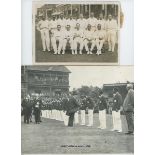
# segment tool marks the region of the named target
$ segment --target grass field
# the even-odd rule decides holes
[[[96,55],[96,51],[93,52],[93,55],[87,55],[85,50],[84,52],[83,50],[83,55],[72,55],[70,50],[66,50],[66,53],[63,55],[56,55],[52,54],[55,52],[42,52],[42,46],[40,33],[37,30],[36,32],[36,42],[35,59],[37,63],[46,62],[77,62],[86,62],[91,63],[89,62],[96,63],[117,63],[118,61],[118,52],[117,48],[118,48],[116,44],[115,51],[116,52],[108,52],[104,53],[101,55]]]
[[[110,131],[112,127],[112,120],[111,115],[107,115],[107,129],[105,130],[98,129],[99,123],[98,118],[98,114],[94,114],[94,126],[92,127],[83,126],[77,125],[72,128],[64,126],[63,122],[58,121],[49,119],[42,118],[43,122],[40,124],[33,124],[35,123],[28,124],[24,124],[22,120],[21,125],[22,133],[21,137],[23,138],[21,139],[22,145],[22,153],[25,154],[38,154],[61,153],[117,153],[133,153],[134,151],[134,136],[132,135],[126,135],[123,133],[118,133]],[[126,121],[123,115],[122,117],[122,122],[123,132],[126,132],[127,128]],[[88,120],[88,118],[86,118],[86,123]]]

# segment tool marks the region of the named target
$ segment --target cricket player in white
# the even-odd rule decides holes
[[[77,54],[77,50],[78,44],[80,45],[79,50],[80,48],[79,54],[82,54],[83,46],[84,46],[83,41],[84,34],[82,28],[81,30],[80,25],[78,22],[76,25],[76,30],[74,31],[73,44],[73,50],[74,50],[73,54]]]
[[[95,31],[96,30],[96,26],[97,20],[94,16],[94,15],[93,11],[90,15],[90,18],[87,19],[87,24],[90,24],[91,26],[92,31]]]
[[[51,40],[53,36],[53,35],[57,29],[57,23],[55,19],[55,16],[53,16],[52,19],[50,17],[49,26],[49,31],[50,35],[49,33],[51,45],[51,49],[52,51],[53,43],[52,45],[52,40]]]
[[[114,52],[116,40],[116,34],[118,30],[118,25],[116,20],[112,18],[112,15],[110,15],[109,14],[108,19],[106,23],[107,33],[108,42],[109,46],[109,50],[110,52]]]
[[[59,24],[61,26],[61,30],[64,31],[65,29],[66,24],[66,20],[63,15],[62,13],[60,16],[61,17],[56,20],[58,26]]]
[[[106,19],[105,21],[104,17],[102,13],[99,15],[99,19],[97,21],[97,25],[100,24],[101,24],[102,31],[103,30],[107,31],[106,30]]]
[[[105,31],[103,30],[102,29],[101,24],[98,24],[97,27],[97,29],[94,33],[94,35],[96,39],[95,42],[96,40],[97,52],[96,54],[99,55],[101,54],[101,50],[105,41],[106,37]]]
[[[87,54],[94,54],[92,52],[95,46],[95,43],[94,32],[91,28],[91,26],[89,23],[86,32],[85,30],[84,37],[84,45],[87,52]],[[88,46],[90,43],[91,45],[91,46],[89,49]]]
[[[102,13],[99,15],[99,19],[97,21],[97,25],[100,24],[101,24],[101,29],[104,31],[105,35],[105,40],[107,40],[107,36],[106,23],[106,19],[105,21],[104,17]]]
[[[45,20],[45,17],[42,17],[42,20],[40,20],[37,26],[37,30],[40,31],[41,35],[42,44],[43,50],[44,53],[46,50],[50,52],[50,46],[49,31],[49,22],[46,18]]]
[[[87,25],[87,20],[83,18],[83,14],[80,14],[79,16],[79,20],[78,18],[76,23],[80,23],[80,29],[84,31],[86,30],[88,23]]]
[[[73,31],[75,30],[76,24],[76,20],[72,18],[74,17],[70,16],[72,15],[68,16],[65,22],[65,26],[67,27],[67,25],[70,25],[70,30]]]
[[[71,30],[71,26],[69,25],[66,26],[66,31],[64,31],[64,35],[63,44],[63,50],[62,54],[65,54],[66,47],[67,43],[69,43],[72,51],[72,54],[74,54],[73,47],[73,32]]]
[[[56,30],[51,38],[52,46],[53,44],[54,54],[60,54],[61,50],[62,50],[63,42],[63,34],[61,30],[61,25],[57,25],[57,30]],[[58,47],[57,45],[58,42]]]

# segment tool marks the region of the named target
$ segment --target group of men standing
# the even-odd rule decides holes
[[[41,122],[41,114],[42,104],[42,100],[38,97],[30,97],[28,94],[23,100],[21,105],[22,107],[22,115],[24,115],[24,123],[30,124],[28,123],[32,122],[32,117],[34,114],[35,118],[34,116],[35,120],[35,123],[38,124]]]
[[[66,49],[70,48],[73,55],[79,54],[83,54],[83,53],[85,47],[86,54],[93,54],[93,52],[96,46],[97,51],[96,54],[98,55],[102,54],[102,50],[106,42],[108,42],[108,51],[113,52],[115,51],[115,47],[118,29],[118,25],[117,21],[113,18],[111,14],[108,15],[107,21],[101,13],[98,19],[94,17],[94,13],[92,11],[89,18],[85,19],[82,14],[79,15],[79,19],[74,19],[70,16],[66,18],[64,18],[63,13],[57,20],[55,16],[53,16],[53,19],[49,18],[45,18],[44,16],[41,16],[41,20],[38,22],[37,26],[37,30],[40,31],[42,43],[43,51],[54,51],[54,54],[65,54]]]
[[[30,123],[29,122],[29,121],[31,117],[32,109],[33,109],[35,117],[35,122],[37,123],[41,122],[41,116],[45,118],[53,119],[59,121],[63,121],[65,126],[73,127],[74,124],[86,125],[90,127],[94,125],[93,118],[94,110],[95,106],[97,105],[98,106],[99,114],[99,122],[100,124],[98,128],[101,129],[106,129],[107,127],[106,123],[107,121],[106,116],[107,118],[106,112],[107,114],[107,100],[104,94],[99,95],[98,100],[96,105],[95,104],[94,100],[89,96],[82,95],[79,97],[76,92],[72,92],[74,93],[68,95],[64,94],[61,96],[58,95],[54,98],[47,97],[43,99],[35,98],[31,99],[27,98],[23,100],[22,105],[24,113],[24,122]],[[127,84],[127,88],[128,92],[123,103],[122,97],[120,93],[118,88],[114,88],[113,91],[113,95],[112,116],[113,128],[111,131],[123,132],[122,131],[121,111],[123,111],[126,117],[127,122],[128,126],[128,130],[127,134],[133,134],[134,130],[133,116],[134,108],[134,96],[133,85],[131,84]],[[86,110],[88,113],[88,124],[86,124]],[[80,115],[79,117],[79,113],[80,111]]]

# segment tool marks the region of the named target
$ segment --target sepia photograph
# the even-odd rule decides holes
[[[30,154],[85,154],[83,153],[92,154],[107,154],[133,154],[134,152],[134,74],[134,70],[133,66],[59,66],[42,65],[40,66],[33,65],[31,66],[21,66],[21,150],[23,155]]]
[[[67,3],[57,4],[38,2],[33,2],[33,19],[32,23],[33,27],[33,60],[34,64],[39,64],[62,63],[66,64],[85,63],[119,64],[119,48],[120,14],[120,2],[111,2],[102,1],[104,2],[99,2],[89,3],[85,2],[78,4],[74,3],[68,4]]]

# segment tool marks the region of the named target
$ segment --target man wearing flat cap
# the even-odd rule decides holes
[[[133,115],[134,111],[134,94],[133,85],[131,84],[127,84],[127,88],[128,92],[125,98],[123,105],[123,109],[125,113],[126,118],[128,127],[128,132],[125,134],[133,134],[134,130],[134,119]]]

